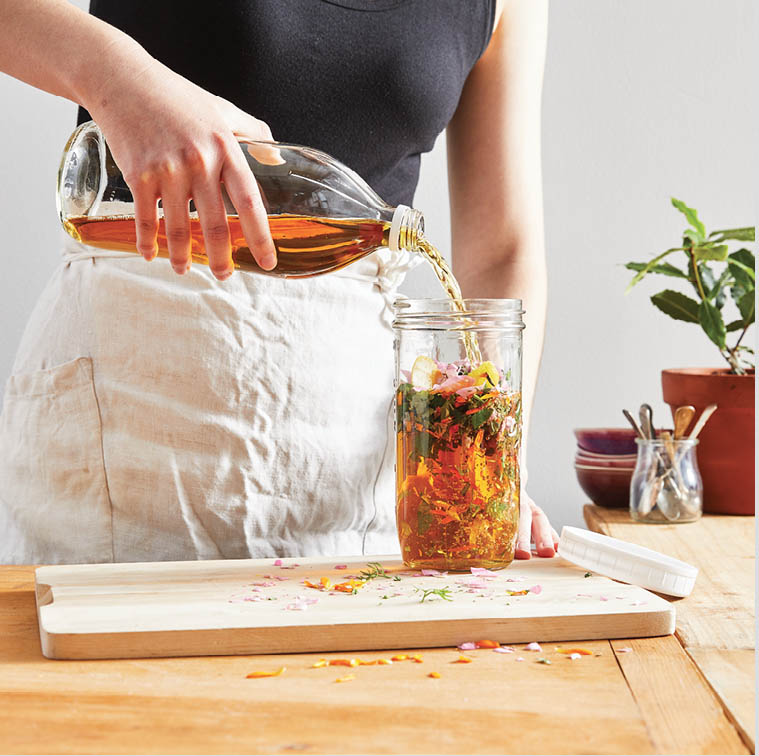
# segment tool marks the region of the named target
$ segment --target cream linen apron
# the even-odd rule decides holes
[[[180,279],[164,259],[147,263],[135,254],[105,252],[67,240],[64,259],[47,286],[27,325],[5,393],[0,425],[0,563],[65,563],[387,553],[396,551],[390,407],[392,402],[393,352],[389,300],[417,256],[383,250],[336,273],[307,280],[286,280],[239,272],[221,284],[200,264]]]

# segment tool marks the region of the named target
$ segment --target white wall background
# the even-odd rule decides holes
[[[543,137],[547,248],[549,267],[549,316],[541,377],[535,407],[529,449],[530,491],[556,525],[581,523],[582,494],[573,476],[573,427],[624,424],[620,411],[650,401],[660,422],[667,414],[660,397],[659,371],[665,367],[717,365],[720,358],[695,326],[671,321],[654,310],[647,297],[658,288],[645,283],[626,298],[623,294],[629,275],[620,264],[631,259],[641,260],[678,242],[683,224],[668,202],[673,194],[699,209],[708,227],[755,225],[759,207],[756,177],[759,135],[759,109],[757,105],[759,17],[755,0],[552,0],[545,84]],[[0,280],[0,383],[7,378],[24,324],[58,258],[59,231],[54,202],[55,173],[63,145],[75,122],[75,106],[0,75],[0,222],[2,229]],[[423,163],[422,180],[414,203],[425,213],[429,235],[448,251],[448,202],[445,187],[445,152],[442,138]],[[408,295],[440,295],[430,271],[416,269],[403,288]]]

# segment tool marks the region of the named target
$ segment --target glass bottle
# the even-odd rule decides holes
[[[240,138],[240,147],[257,182],[268,216],[273,239],[278,252],[278,264],[273,271],[263,271],[256,263],[245,241],[235,209],[227,195],[223,192],[231,234],[232,256],[236,268],[282,277],[308,277],[337,270],[381,248],[415,250],[425,228],[421,212],[405,206],[391,207],[380,198],[359,175],[328,155],[312,148],[287,144],[257,142]],[[90,246],[136,253],[135,212],[132,194],[112,156],[101,130],[93,121],[78,126],[66,145],[58,173],[57,205],[62,226],[74,239]],[[207,264],[201,227],[194,205],[190,202],[192,261]],[[162,210],[159,203],[158,255],[169,257]]]
[[[703,488],[695,453],[698,440],[665,438],[635,440],[638,446],[638,456],[630,487],[630,513],[633,520],[652,523],[692,522],[701,518],[703,503]]]
[[[472,567],[505,568],[513,560],[519,520],[521,421],[522,308],[520,299],[465,299],[458,303],[449,299],[401,300],[395,302],[396,416],[396,516],[402,558],[409,567],[443,570],[468,570]],[[481,358],[474,365],[470,357],[473,353]]]

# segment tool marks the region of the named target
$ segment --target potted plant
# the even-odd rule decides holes
[[[745,245],[731,253],[728,242],[755,242],[755,227],[716,230],[708,234],[695,209],[672,197],[672,205],[684,215],[689,225],[683,233],[682,244],[666,250],[648,262],[629,262],[625,267],[636,272],[627,290],[649,275],[666,276],[690,285],[695,293],[695,298],[673,289],[666,289],[652,296],[651,301],[660,310],[674,319],[699,325],[718,349],[728,367],[707,369],[693,368],[662,370],[663,399],[673,410],[682,405],[693,405],[698,415],[709,404],[716,404],[718,408],[699,436],[698,459],[704,486],[704,511],[731,514],[753,514],[755,451],[754,424],[754,351],[746,342],[747,331],[755,321],[755,256]],[[665,259],[678,252],[686,267],[680,267]]]

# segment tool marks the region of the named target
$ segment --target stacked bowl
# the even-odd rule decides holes
[[[575,469],[580,486],[595,504],[607,507],[628,507],[630,484],[637,459],[636,434],[631,428],[583,428],[574,431],[577,442],[575,461]]]

